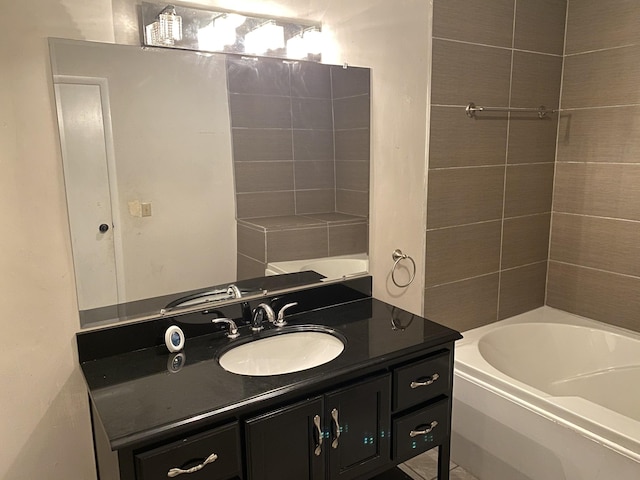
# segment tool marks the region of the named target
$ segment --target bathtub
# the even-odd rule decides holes
[[[326,277],[324,280],[330,280],[339,279],[345,276],[360,274],[364,274],[368,272],[368,255],[364,254],[358,254],[310,259],[291,261],[276,262],[267,264],[266,271],[267,276],[271,275],[312,270]]]
[[[482,480],[640,480],[640,334],[546,307],[542,308],[463,333],[464,338],[456,343],[454,378],[454,401],[452,425],[452,460]]]

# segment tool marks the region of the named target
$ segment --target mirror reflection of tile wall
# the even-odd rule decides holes
[[[310,63],[228,56],[227,66],[238,222],[238,279],[264,275],[266,263],[367,252],[369,182],[370,70],[363,68],[348,68]]]

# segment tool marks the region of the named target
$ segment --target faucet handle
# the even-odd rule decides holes
[[[228,318],[215,318],[217,319],[212,319],[211,322],[215,324],[220,323],[225,323],[229,325],[229,331],[226,335],[229,339],[237,338],[239,335],[238,329],[236,323],[232,320]]]
[[[299,302],[294,302],[284,305],[279,311],[277,317],[277,319],[273,322],[275,326],[279,327],[283,326],[287,323],[284,318],[285,312],[285,310],[291,307],[297,306]]]

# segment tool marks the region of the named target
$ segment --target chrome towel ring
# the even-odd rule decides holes
[[[396,249],[392,254],[392,259],[394,260],[394,264],[391,271],[391,277],[393,282],[397,287],[402,288],[408,287],[412,283],[415,278],[417,269],[415,262],[411,256],[404,254],[400,249]],[[396,270],[400,262],[405,259],[408,259],[412,263],[413,271],[408,282],[405,284],[399,284],[395,277]]]

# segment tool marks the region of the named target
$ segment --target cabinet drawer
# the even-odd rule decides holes
[[[434,447],[442,443],[449,433],[449,400],[448,398],[417,411],[400,417],[393,421],[393,451],[394,461],[402,462]]]
[[[241,477],[240,441],[238,424],[234,423],[196,436],[191,437],[145,452],[135,455],[137,480],[153,480],[170,478],[167,473],[172,469],[187,470],[202,465],[208,457],[211,461],[187,476],[190,480],[228,480],[237,476]],[[215,460],[212,454],[216,455]]]
[[[445,352],[394,370],[394,389],[393,408],[395,412],[434,398],[442,394],[448,395],[450,388],[449,362],[450,356],[449,351]]]

